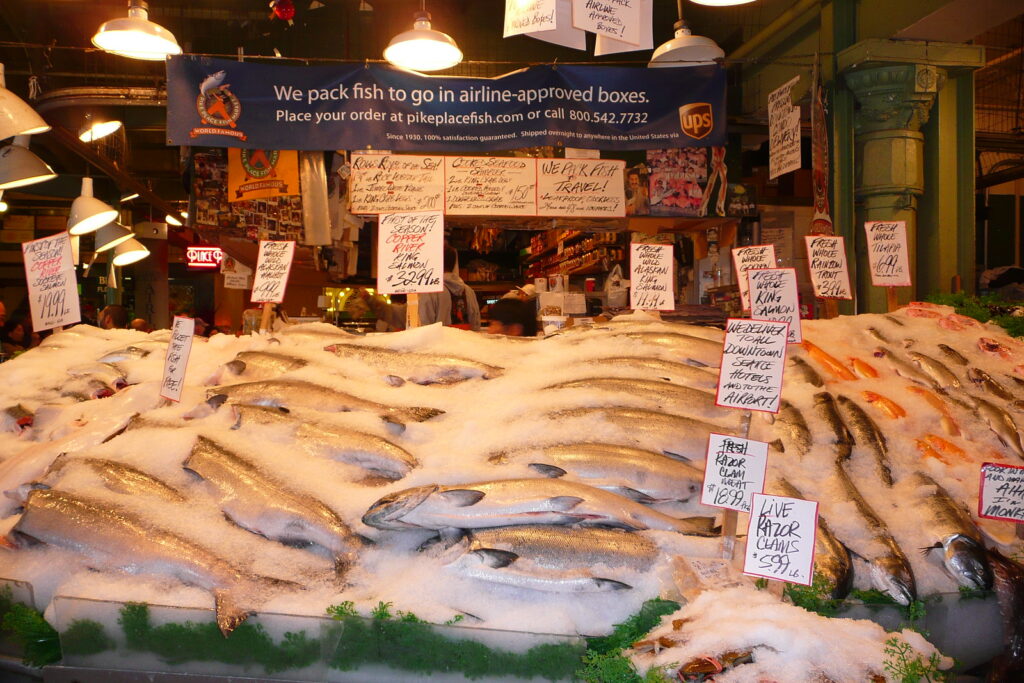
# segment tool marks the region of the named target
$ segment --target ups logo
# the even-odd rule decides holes
[[[687,135],[697,140],[702,139],[712,132],[714,125],[711,103],[692,103],[679,108],[680,123],[682,131]]]

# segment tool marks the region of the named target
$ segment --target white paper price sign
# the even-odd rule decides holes
[[[623,2],[619,0],[605,0],[598,2],[591,0],[573,0],[573,25],[580,29],[636,45],[640,40],[640,11],[639,4],[635,2]]]
[[[350,211],[355,214],[443,210],[444,184],[444,158],[439,156],[427,156],[376,154],[353,154],[349,188]]]
[[[805,236],[811,280],[816,297],[826,299],[853,299],[852,295],[844,238],[840,236],[811,235]]]
[[[783,322],[728,319],[715,404],[720,406],[775,413],[779,410],[788,333],[788,324]]]
[[[443,290],[443,236],[444,224],[443,215],[440,211],[411,213],[379,214],[377,283],[379,292],[386,294],[397,294],[439,292]]]
[[[506,0],[505,7],[503,38],[532,32],[552,30],[556,28],[556,0]]]
[[[252,292],[251,301],[255,303],[281,303],[284,298],[296,243],[292,241],[279,241],[261,240]]]
[[[631,272],[630,284],[631,308],[637,310],[675,310],[672,264],[672,245],[632,243],[630,264]]]
[[[760,494],[753,494],[743,573],[750,575],[805,585],[811,585],[813,576],[813,564],[817,526],[818,506],[817,502],[785,497]]]
[[[182,393],[187,365],[192,345],[195,325],[195,319],[181,316],[175,316],[171,330],[172,335],[167,349],[160,393],[161,397],[177,402],[180,398]]]
[[[981,486],[979,500],[979,516],[987,518],[1019,522],[1024,522],[1024,466],[1004,465],[987,462],[981,466]]]
[[[740,293],[743,310],[750,310],[749,283],[746,274],[748,270],[755,269],[774,268],[776,264],[774,245],[756,245],[737,248],[732,250],[733,261]]]
[[[506,157],[445,157],[445,214],[453,215],[537,215],[537,159]]]
[[[22,247],[33,329],[40,331],[80,322],[80,306],[70,238],[66,231],[52,236],[23,243]]]
[[[767,465],[768,443],[712,433],[709,438],[701,500],[702,504],[744,512],[750,512],[752,494],[763,492]]]
[[[770,268],[747,271],[751,304],[751,318],[757,320],[768,320],[789,322],[788,343],[800,343],[802,339],[796,273],[794,268]]]
[[[876,286],[911,286],[912,282],[910,271],[905,221],[872,221],[865,224],[869,262],[872,284]]]

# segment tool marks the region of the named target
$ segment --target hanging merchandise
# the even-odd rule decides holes
[[[812,81],[811,126],[812,161],[812,187],[814,195],[814,213],[811,226],[812,233],[833,234],[833,222],[830,214],[829,197],[830,159],[825,103],[825,93],[821,78],[820,62],[816,56]]]
[[[293,25],[293,19],[295,15],[295,7],[292,0],[271,0],[269,7],[271,8],[273,17],[280,20],[287,21],[289,25]]]
[[[322,246],[331,244],[331,232],[326,171],[323,152],[302,152],[300,156],[300,167],[302,194],[302,209],[304,236],[301,243],[305,245],[317,245]]]
[[[300,194],[298,154],[295,150],[275,150],[259,149],[255,150],[228,148],[228,201],[232,202]]]

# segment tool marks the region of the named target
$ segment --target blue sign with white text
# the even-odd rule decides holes
[[[651,69],[596,66],[535,66],[492,79],[427,76],[382,65],[291,66],[248,63],[194,56],[175,56],[168,61],[168,145],[314,150],[375,149],[398,151],[491,151],[558,144],[576,148],[632,150],[725,145],[725,68],[718,65]]]

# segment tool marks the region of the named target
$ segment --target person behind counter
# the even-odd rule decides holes
[[[500,334],[508,336],[524,336],[531,337],[537,335],[536,305],[534,300],[523,300],[516,298],[502,298],[488,308],[489,322],[486,332],[490,334]]]

